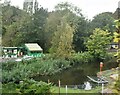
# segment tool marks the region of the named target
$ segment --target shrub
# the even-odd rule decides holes
[[[74,62],[74,64],[79,63],[90,63],[94,61],[94,57],[90,54],[87,52],[83,52],[85,53],[80,53],[74,54],[72,58]]]
[[[12,82],[10,82],[6,84],[2,84],[2,90],[3,94],[6,93],[11,93],[22,94],[26,93],[27,94],[31,94],[29,95],[33,94],[32,95],[36,93],[40,94],[41,95],[48,95],[46,94],[50,95],[51,92],[50,89],[52,85],[51,83],[47,84],[48,83],[42,82],[43,81],[38,82],[32,79],[27,80],[29,79],[25,79],[18,84],[16,84]]]
[[[118,80],[115,85],[115,87],[119,92],[120,90],[120,80]]]
[[[119,65],[119,70],[118,68],[119,72],[118,71],[119,75],[119,76],[117,81],[115,85],[115,87],[120,93],[120,63]]]
[[[44,95],[48,94],[49,95],[51,93],[50,90],[50,89],[52,85],[51,83],[47,84],[48,83],[42,82],[43,81],[38,82],[32,79],[28,80],[25,79],[24,81],[20,83],[20,86],[19,91],[22,93],[27,93],[27,94],[31,93],[35,94],[33,93],[39,93],[43,95],[46,94]]]
[[[2,63],[3,67],[2,72],[3,73],[2,76],[3,79],[2,82],[9,82],[11,81],[16,82],[20,82],[18,81],[25,79],[23,78],[28,78],[33,77],[37,75],[51,75],[60,71],[64,69],[69,67],[70,65],[70,61],[63,59],[54,59],[50,56],[49,56],[45,58],[44,57],[42,58],[38,58],[30,60],[25,60],[21,62],[8,62]]]

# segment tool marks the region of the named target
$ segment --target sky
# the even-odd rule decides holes
[[[115,11],[118,7],[118,3],[120,0],[37,0],[41,6],[48,9],[48,11],[52,11],[57,4],[61,2],[67,2],[71,3],[76,6],[80,8],[82,11],[81,11],[84,15],[86,18],[91,19],[96,15],[103,12],[115,12]],[[17,6],[22,9],[23,4],[24,0],[11,0],[11,5]]]

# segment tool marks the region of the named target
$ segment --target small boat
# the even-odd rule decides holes
[[[91,81],[99,84],[101,83],[102,84],[103,83],[104,84],[109,82],[103,78],[97,77],[93,77],[87,76]]]

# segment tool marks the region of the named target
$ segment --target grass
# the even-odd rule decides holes
[[[19,85],[12,83],[7,83],[9,84],[4,84],[3,86],[2,93],[19,93],[18,88],[17,90],[18,86]],[[67,93],[99,93],[101,92],[101,87],[95,87],[97,88],[93,88],[93,89],[88,91],[79,89],[69,88],[67,89]],[[59,93],[59,87],[55,86],[52,86],[51,88],[51,92],[54,94],[55,93]],[[66,89],[62,87],[60,89],[60,93],[66,93]],[[88,95],[89,95],[90,94],[88,94]]]
[[[69,88],[67,89],[67,93],[100,93],[101,91],[101,87],[98,87],[94,88],[90,90],[87,90],[89,91],[79,89]],[[55,93],[59,93],[59,87],[53,86],[51,89],[52,92]],[[60,89],[60,93],[66,93],[66,89],[62,87]]]
[[[106,70],[102,72],[102,74],[109,82],[109,84],[104,88],[110,88],[113,92],[114,93],[119,93],[115,90],[117,89],[114,89],[114,84],[115,80],[111,79],[110,76],[110,75],[115,74],[119,73],[118,72],[118,70],[117,70],[113,68],[114,69],[108,70]],[[67,91],[67,93],[85,93],[85,95],[88,93],[88,95],[91,93],[92,94],[93,92],[93,95],[99,94],[100,93],[102,89],[101,90],[101,86],[99,87],[97,87],[87,91],[86,90],[76,89],[72,88],[74,89],[71,88],[68,88]],[[53,88],[52,86],[52,92],[55,93],[59,93],[59,88],[54,86]],[[66,89],[62,87],[60,89],[60,93],[66,93]],[[111,89],[111,87],[112,87],[112,88]]]

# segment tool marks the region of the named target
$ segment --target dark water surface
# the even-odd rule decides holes
[[[87,78],[88,74],[90,76],[96,76],[96,73],[99,72],[99,63],[94,64],[96,63],[87,64],[86,62],[86,64],[82,64],[76,65],[68,69],[64,70],[59,73],[54,74],[56,75],[46,76],[35,76],[34,79],[39,81],[41,80],[45,82],[48,82],[48,80],[53,83],[57,85],[58,85],[58,80],[62,81],[61,82],[61,85],[77,85],[82,84],[89,79]],[[104,64],[103,70],[109,69],[115,67],[117,67],[117,64],[115,63],[108,63]]]

